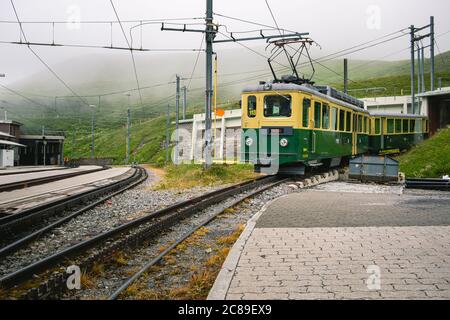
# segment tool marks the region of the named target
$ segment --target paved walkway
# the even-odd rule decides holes
[[[399,187],[395,188],[339,183],[330,183],[311,190],[303,191],[275,200],[251,221],[229,255],[210,294],[208,299],[450,299],[450,194],[440,192],[403,192]]]

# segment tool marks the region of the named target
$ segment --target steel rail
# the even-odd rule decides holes
[[[433,190],[450,191],[450,180],[436,179],[406,179],[405,184],[407,189],[418,189]]]
[[[93,173],[107,169],[104,167],[99,168],[85,171],[81,171],[68,173],[64,173],[60,175],[50,176],[32,179],[24,181],[14,182],[0,185],[0,192],[9,191],[13,190],[26,188],[32,186],[38,185],[59,180],[73,177]],[[54,171],[53,169],[49,171]],[[31,173],[33,172],[28,172]]]
[[[134,175],[124,180],[117,182],[121,185],[125,183],[127,184],[120,189],[106,196],[101,198],[90,204],[85,206],[66,216],[42,228],[31,233],[20,239],[15,241],[0,249],[0,258],[4,257],[13,252],[16,251],[27,244],[40,237],[57,227],[58,227],[80,215],[93,208],[103,203],[107,200],[132,188],[138,185],[147,179],[148,176],[145,169],[138,168]]]
[[[152,224],[147,228],[139,232],[136,236],[154,234],[167,228],[172,226],[178,221],[188,217],[193,214],[219,202],[229,197],[264,184],[273,182],[279,179],[277,176],[265,176],[211,192],[201,196],[188,200],[179,202],[173,205],[151,213],[146,216],[131,221],[115,228],[73,245],[11,273],[0,278],[0,287],[9,288],[31,278],[36,274],[50,268],[67,259],[77,257],[87,250],[101,245],[107,240],[111,240],[134,228],[139,227],[151,222],[157,218],[160,218],[157,222]]]
[[[123,283],[113,294],[108,297],[108,300],[115,300],[130,286],[143,275],[146,271],[159,262],[168,254],[180,244],[201,228],[207,225],[214,220],[227,209],[233,207],[246,199],[250,198],[276,186],[286,182],[290,180],[290,178],[285,178],[278,181],[272,183],[262,188],[252,192],[234,201],[221,210],[216,213],[188,231],[175,242],[153,259],[142,267],[141,269]]]

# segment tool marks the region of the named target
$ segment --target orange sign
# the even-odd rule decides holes
[[[220,117],[223,117],[225,113],[226,112],[222,109],[217,109],[216,111],[216,115]]]

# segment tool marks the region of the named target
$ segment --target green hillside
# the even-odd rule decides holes
[[[439,178],[450,173],[450,126],[448,128],[441,130],[434,136],[420,145],[415,147],[407,153],[399,157],[400,165],[400,171],[405,173],[407,178]]]

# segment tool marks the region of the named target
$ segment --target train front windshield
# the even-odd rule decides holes
[[[285,95],[272,95],[264,97],[264,117],[268,118],[275,117],[285,117],[289,118],[292,114],[292,100],[291,96]]]

